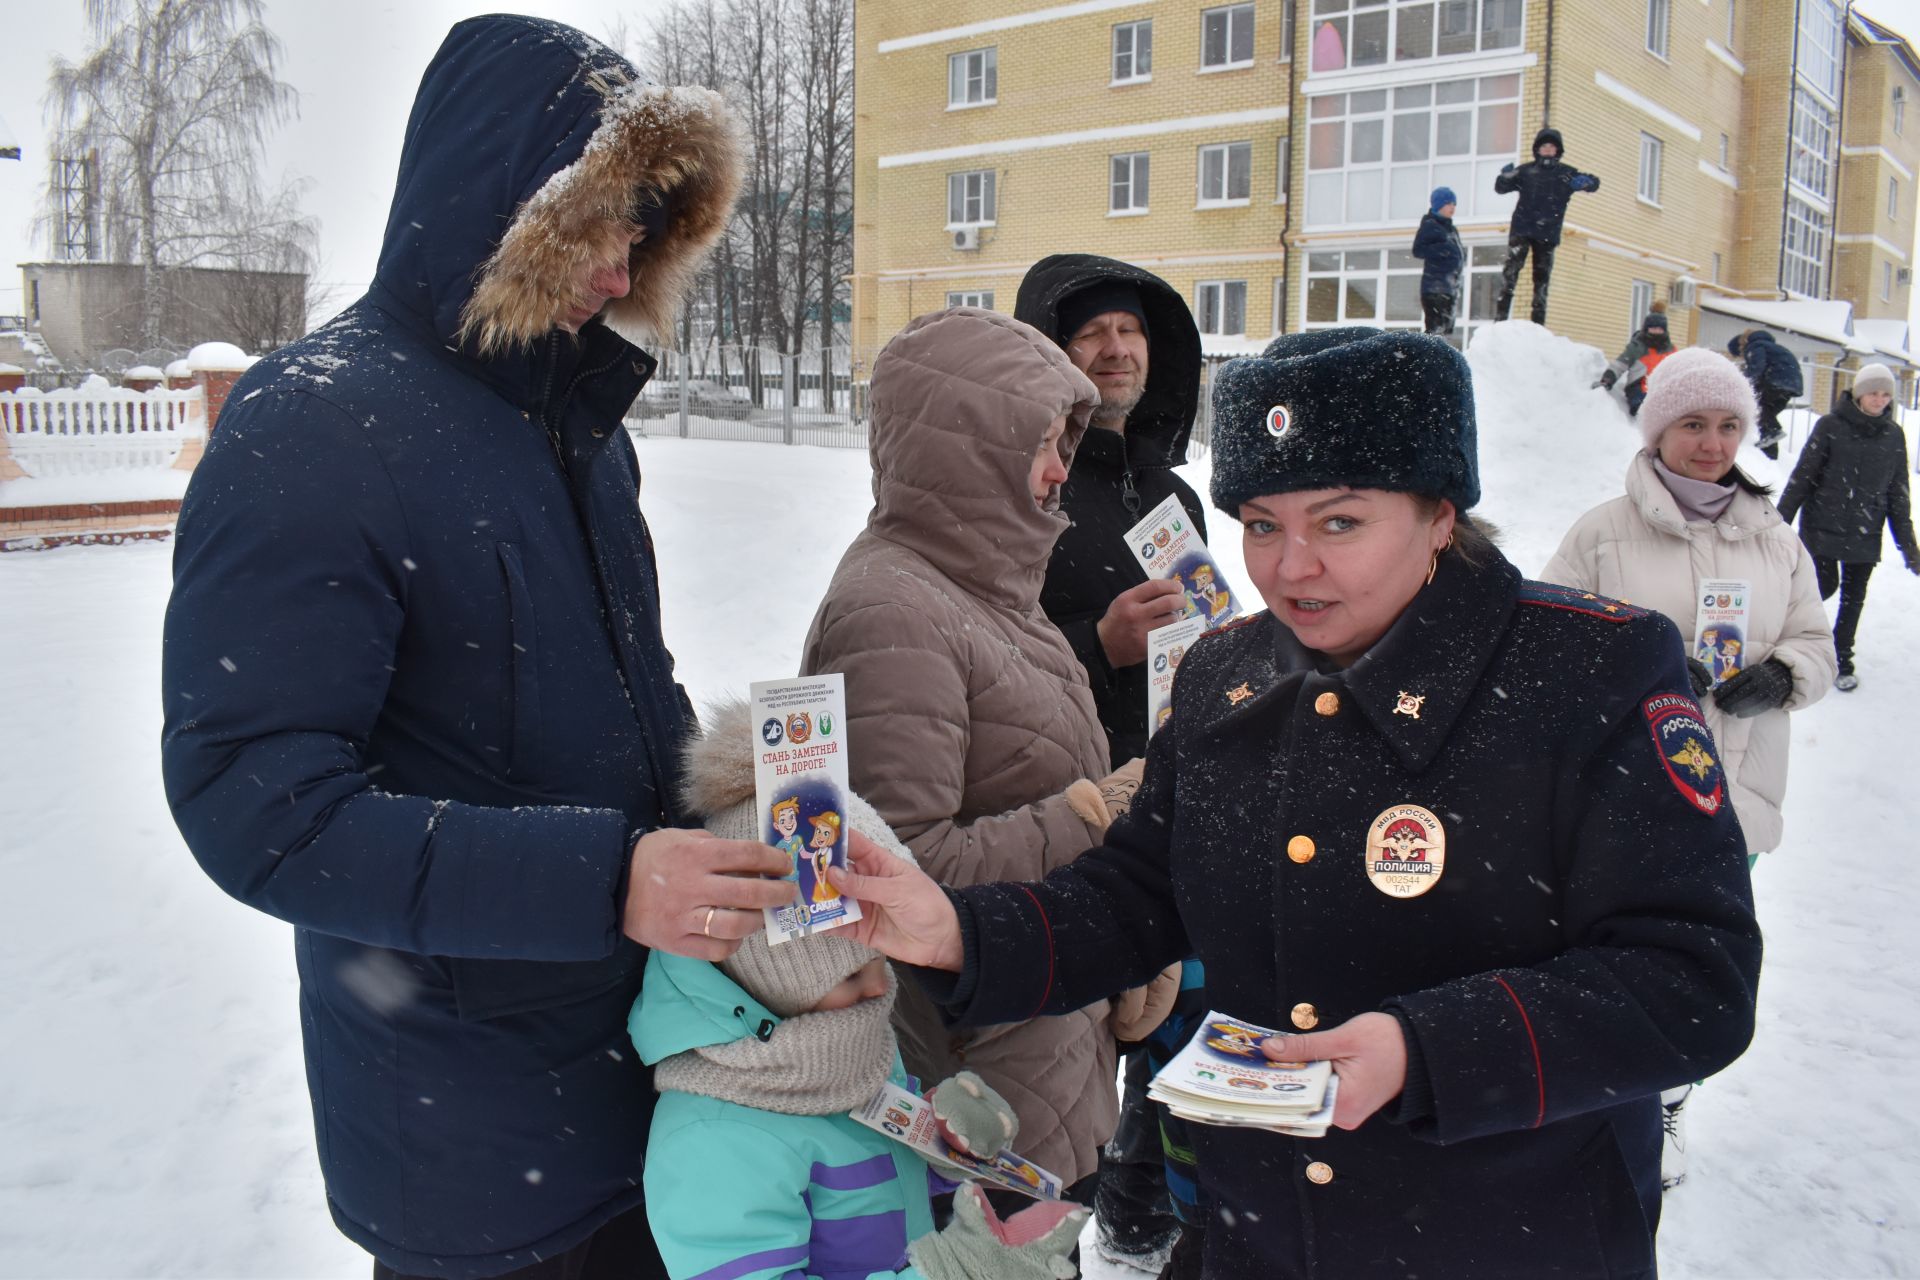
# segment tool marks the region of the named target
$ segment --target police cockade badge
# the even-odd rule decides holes
[[[1393,713],[1399,715],[1405,715],[1416,720],[1420,718],[1421,707],[1427,695],[1414,695],[1404,691],[1399,691]]]
[[[1269,408],[1266,418],[1266,426],[1269,433],[1275,439],[1282,438],[1291,427],[1290,411],[1283,405],[1275,405]]]
[[[1375,888],[1388,896],[1402,899],[1417,897],[1429,891],[1444,873],[1447,837],[1439,820],[1432,812],[1418,805],[1402,804],[1383,811],[1370,826],[1364,853],[1366,875]]]

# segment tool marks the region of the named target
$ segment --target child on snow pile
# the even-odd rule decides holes
[[[1451,188],[1441,186],[1430,194],[1430,209],[1419,224],[1411,250],[1413,256],[1424,263],[1420,289],[1426,333],[1444,335],[1452,333],[1465,260],[1463,245],[1453,222],[1458,200]]]
[[[847,1115],[889,1081],[908,1085],[889,1020],[897,988],[883,957],[833,930],[770,947],[765,931],[752,934],[730,959],[715,964],[654,951],[628,1027],[661,1092],[649,1140],[645,1177],[647,1212],[663,1261],[674,1280],[723,1275],[733,1280],[870,1280],[883,1275],[918,1280],[1070,1280],[1077,1270],[1069,1260],[1087,1211],[1066,1202],[1038,1203],[1001,1222],[976,1186],[961,1187],[952,1223],[936,1233],[930,1204],[932,1167],[913,1150],[861,1125]],[[686,799],[712,833],[734,839],[756,839],[752,731],[744,703],[722,707],[688,753]],[[971,1153],[990,1154],[1013,1142],[1017,1125],[1011,1108],[971,1072],[962,1072],[930,1094],[948,1140]],[[846,820],[901,859],[912,857],[869,805],[851,796]]]
[[[1795,354],[1776,341],[1767,329],[1753,329],[1739,335],[1728,342],[1728,352],[1741,361],[1744,372],[1755,393],[1760,408],[1758,446],[1764,455],[1772,459],[1778,459],[1779,442],[1785,434],[1778,415],[1805,389],[1799,362]]]
[[[1520,193],[1510,222],[1509,251],[1502,273],[1502,286],[1496,301],[1496,320],[1507,320],[1520,272],[1530,252],[1533,256],[1531,320],[1543,326],[1555,250],[1560,239],[1566,208],[1573,192],[1598,192],[1601,182],[1595,177],[1563,163],[1564,145],[1560,132],[1549,128],[1540,130],[1533,142],[1531,162],[1517,166],[1508,163],[1495,178],[1494,188],[1497,194]]]
[[[1656,303],[1653,310],[1646,316],[1640,329],[1602,375],[1597,385],[1611,391],[1621,378],[1627,379],[1623,392],[1630,417],[1636,417],[1647,393],[1648,378],[1663,360],[1673,352],[1663,305]]]
[[[1857,371],[1851,392],[1841,392],[1832,412],[1818,420],[1778,503],[1779,514],[1790,524],[1800,514],[1800,537],[1812,557],[1822,600],[1841,593],[1833,637],[1838,664],[1835,688],[1849,692],[1859,687],[1853,661],[1855,636],[1871,574],[1882,553],[1882,526],[1890,530],[1910,572],[1920,574],[1920,545],[1916,544],[1910,511],[1905,437],[1891,410],[1896,384],[1889,368],[1871,362]]]

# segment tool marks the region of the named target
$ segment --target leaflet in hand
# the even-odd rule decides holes
[[[1064,1185],[1056,1175],[1022,1159],[1010,1149],[1003,1149],[990,1160],[983,1160],[951,1146],[940,1135],[932,1103],[890,1080],[867,1102],[849,1113],[852,1119],[915,1150],[945,1173],[956,1170],[971,1180],[1043,1200],[1060,1200]]]
[[[1125,534],[1131,550],[1150,578],[1178,580],[1182,588],[1182,607],[1178,618],[1202,618],[1208,630],[1230,620],[1238,613],[1238,607],[1219,568],[1177,495],[1170,495]]]
[[[1207,630],[1208,622],[1196,616],[1182,619],[1151,631],[1147,636],[1147,732],[1150,739],[1171,715],[1174,677],[1187,649]]]
[[[838,927],[861,919],[858,901],[842,898],[824,876],[828,866],[845,868],[848,843],[845,827],[849,791],[843,677],[838,673],[751,684],[751,723],[756,726],[755,785],[762,840],[789,856],[795,895],[792,904],[764,911],[770,944],[778,944],[817,930]]]
[[[1751,582],[1747,580],[1707,579],[1698,583],[1698,602],[1693,656],[1709,669],[1716,686],[1736,674],[1746,665],[1744,650],[1750,634],[1751,600]]]
[[[1187,1120],[1214,1125],[1262,1128],[1300,1137],[1323,1137],[1331,1117],[1339,1086],[1330,1061],[1270,1062],[1260,1050],[1261,1040],[1284,1033],[1209,1011],[1191,1040],[1150,1082],[1148,1094]]]

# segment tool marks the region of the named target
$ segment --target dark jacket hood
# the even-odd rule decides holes
[[[1060,254],[1043,258],[1028,271],[1019,288],[1014,315],[1063,347],[1068,336],[1058,332],[1061,303],[1071,295],[1097,283],[1124,282],[1137,287],[1148,326],[1149,374],[1141,400],[1128,417],[1125,432],[1128,457],[1134,465],[1178,466],[1186,461],[1187,446],[1197,408],[1202,362],[1200,336],[1187,302],[1163,278],[1113,258],[1086,254]]]
[[[1530,154],[1538,161],[1540,148],[1547,143],[1553,143],[1557,150],[1557,159],[1562,160],[1566,159],[1566,149],[1561,133],[1554,128],[1543,128],[1535,135]]]
[[[664,198],[669,216],[646,219],[660,231],[630,250],[632,292],[609,305],[603,318],[632,341],[664,333],[707,251],[724,229],[740,179],[735,129],[717,94],[698,88],[662,88],[644,83],[630,63],[602,44],[563,24],[516,15],[490,15],[455,24],[423,76],[408,123],[390,214],[375,276],[375,299],[448,347],[489,362],[524,363],[563,317],[582,267],[624,253],[638,197]]]

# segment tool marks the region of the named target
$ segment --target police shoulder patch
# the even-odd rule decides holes
[[[1727,803],[1724,771],[1716,753],[1717,749],[1697,703],[1686,695],[1666,692],[1647,698],[1641,708],[1666,775],[1682,797],[1704,814],[1716,815]]]
[[[1610,622],[1623,623],[1647,617],[1649,611],[1621,601],[1559,585],[1535,581],[1524,581],[1518,593],[1519,603],[1569,611]]]

